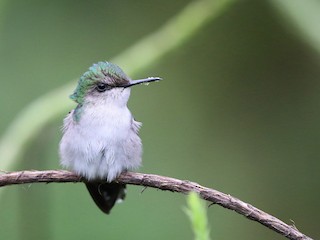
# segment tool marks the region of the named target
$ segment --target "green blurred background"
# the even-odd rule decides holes
[[[143,122],[141,133],[144,146],[143,166],[139,171],[190,180],[235,196],[291,224],[290,219],[294,221],[299,230],[314,238],[320,237],[318,216],[320,212],[319,208],[320,104],[320,71],[319,56],[320,42],[316,33],[320,31],[319,24],[312,25],[320,16],[320,2],[295,0],[263,1],[246,0],[233,2],[219,16],[206,24],[181,45],[132,77],[160,76],[166,80],[159,83],[133,88],[129,106],[137,119]],[[105,1],[101,0],[87,1],[44,1],[40,0],[22,1],[0,1],[0,107],[1,111],[0,134],[4,134],[10,124],[28,104],[44,94],[76,79],[94,62],[111,59],[164,24],[188,4],[186,0],[166,1]],[[141,194],[142,187],[129,186],[126,202],[114,208],[110,216],[103,215],[93,203],[83,184],[33,184],[6,187],[0,199],[0,220],[1,238],[7,239],[193,239],[191,228],[184,212],[185,196],[148,188]],[[60,169],[57,151],[61,135],[60,128],[65,112],[50,122],[27,146],[23,154],[11,168],[1,170],[42,169]],[[233,212],[214,205],[208,209],[208,213],[212,239],[285,239],[272,231]],[[34,115],[35,119],[50,112],[49,108]],[[65,95],[65,105],[72,101]]]

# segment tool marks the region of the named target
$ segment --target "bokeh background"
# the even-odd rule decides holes
[[[133,88],[129,106],[137,120],[144,122],[140,133],[144,144],[143,166],[139,171],[190,180],[235,196],[291,224],[291,219],[300,231],[314,238],[320,237],[319,226],[320,110],[320,84],[319,41],[320,4],[316,1],[283,0],[267,1],[233,1],[215,18],[206,23],[186,41],[132,77],[160,76],[166,80],[159,83]],[[43,95],[68,83],[76,84],[75,80],[94,62],[112,59],[144,37],[155,31],[189,4],[187,0],[165,1],[107,1],[103,0],[85,1],[44,1],[40,0],[22,1],[10,1],[0,0],[0,135],[5,134],[11,124],[28,105]],[[83,184],[32,184],[6,187],[2,190],[0,202],[0,219],[1,239],[193,239],[191,228],[184,212],[185,196],[148,188],[141,194],[142,187],[129,186],[126,201],[114,208],[110,216],[103,215],[92,202]],[[38,169],[60,169],[57,151],[61,136],[60,127],[66,111],[46,124],[42,131],[27,142],[24,152],[5,170]],[[270,230],[235,213],[217,206],[211,206],[208,211],[212,239],[285,239]],[[51,112],[50,107],[34,114],[34,120]],[[61,100],[70,105],[67,93]]]

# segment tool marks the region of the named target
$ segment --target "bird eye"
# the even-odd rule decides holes
[[[107,91],[105,90],[110,90],[112,87],[109,85],[105,83],[98,83],[96,87],[97,91],[102,92]]]

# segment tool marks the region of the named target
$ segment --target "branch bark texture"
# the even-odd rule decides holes
[[[292,240],[313,240],[302,233],[294,226],[289,225],[261,210],[253,206],[227,194],[200,185],[196,183],[185,180],[181,180],[173,178],[150,174],[127,172],[122,174],[117,178],[117,182],[127,184],[138,185],[187,194],[192,191],[198,193],[203,199],[228,209],[233,210],[251,220],[255,221]],[[4,173],[0,175],[0,187],[16,184],[33,183],[37,183],[41,182],[45,183],[58,182],[56,183],[77,182],[82,182],[85,180],[75,174],[64,170],[49,170],[47,171],[25,171]]]

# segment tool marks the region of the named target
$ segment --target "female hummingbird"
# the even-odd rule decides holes
[[[136,85],[143,83],[147,83],[161,80],[161,78],[153,77],[137,80],[132,80],[124,73],[120,67],[109,62],[99,62],[92,66],[80,78],[77,86],[70,98],[77,103],[76,108],[69,113],[64,120],[63,131],[63,136],[60,142],[60,162],[62,166],[74,172],[85,179],[85,183],[88,190],[96,204],[103,212],[108,214],[117,200],[123,200],[125,196],[125,185],[117,183],[112,181],[122,172],[138,168],[141,164],[142,146],[141,140],[138,134],[141,123],[136,121],[129,110],[127,104],[130,94],[130,87]]]

